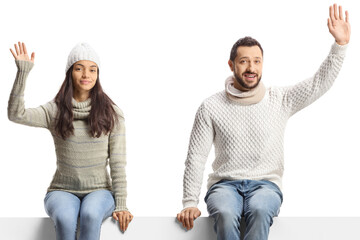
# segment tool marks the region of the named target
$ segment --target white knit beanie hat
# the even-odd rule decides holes
[[[80,42],[82,43],[78,43],[71,51],[68,57],[68,59],[65,71],[66,73],[70,67],[75,63],[78,61],[83,60],[89,60],[95,62],[97,65],[99,69],[100,67],[100,61],[99,57],[92,47],[88,44],[84,42]]]

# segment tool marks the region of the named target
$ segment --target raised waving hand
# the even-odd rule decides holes
[[[10,50],[15,59],[18,60],[30,61],[34,63],[35,55],[34,51],[33,53],[32,51],[31,58],[29,58],[26,47],[25,43],[20,43],[19,41],[17,46],[17,44],[14,44],[15,48],[15,53],[11,48]]]
[[[344,45],[348,43],[350,39],[351,31],[351,29],[349,21],[349,16],[348,11],[345,11],[345,20],[343,17],[343,13],[342,6],[339,6],[339,10],[336,3],[335,5],[330,6],[329,11],[328,25],[329,31],[335,39],[336,42],[340,45]]]

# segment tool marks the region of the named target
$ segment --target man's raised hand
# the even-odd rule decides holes
[[[339,6],[339,11],[336,4],[330,6],[329,11],[328,25],[329,31],[335,39],[336,43],[340,45],[344,45],[348,43],[350,39],[351,30],[349,20],[349,16],[348,11],[345,11],[345,19],[344,21],[342,6]]]

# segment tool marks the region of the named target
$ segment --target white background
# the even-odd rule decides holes
[[[105,91],[125,113],[127,132],[128,162],[127,170],[128,190],[128,207],[135,216],[175,216],[182,208],[182,179],[189,138],[196,110],[204,99],[217,92],[223,90],[225,78],[231,74],[227,63],[231,47],[236,40],[247,35],[254,37],[262,44],[264,51],[263,80],[266,86],[280,86],[294,84],[313,75],[327,55],[334,40],[327,30],[328,7],[333,1],[242,1],[159,1],[134,0],[130,1],[40,1],[10,0],[0,2],[1,35],[0,40],[0,64],[1,68],[0,109],[1,154],[0,161],[0,217],[17,217],[46,216],[43,206],[43,199],[56,168],[56,161],[52,137],[47,130],[28,127],[12,123],[7,118],[7,101],[16,73],[16,67],[9,49],[16,41],[25,41],[29,52],[36,51],[35,65],[28,79],[25,95],[26,107],[36,107],[54,98],[65,76],[64,71],[68,54],[74,45],[81,41],[89,42],[101,57],[100,78]],[[360,112],[359,105],[359,45],[360,4],[353,0],[344,0],[339,3],[349,10],[352,29],[351,41],[343,67],[332,89],[314,104],[298,113],[289,120],[285,136],[285,171],[283,188],[284,200],[280,216],[360,216],[359,157]],[[199,207],[204,216],[208,216],[203,200],[206,190],[206,182],[214,155],[211,151],[206,168]]]

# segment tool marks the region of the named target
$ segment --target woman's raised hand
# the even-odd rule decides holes
[[[33,53],[32,51],[31,58],[29,58],[25,44],[26,43],[22,43],[18,42],[18,46],[17,44],[14,44],[15,48],[15,53],[11,48],[10,50],[15,59],[18,60],[30,61],[34,63],[35,55],[34,51]]]

